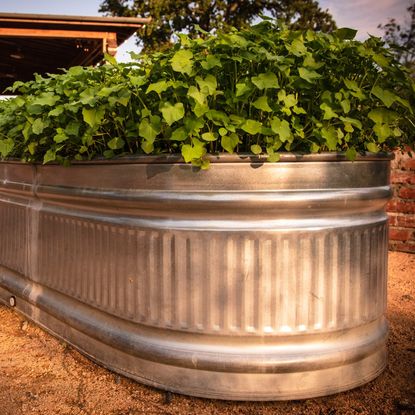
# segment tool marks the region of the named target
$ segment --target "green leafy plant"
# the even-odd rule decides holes
[[[180,34],[180,41],[168,51],[136,57],[136,62],[121,65],[109,56],[107,64],[94,68],[74,67],[59,75],[39,76],[27,83],[16,82],[12,88],[20,96],[0,104],[0,152],[3,158],[16,157],[32,162],[87,160],[98,157],[110,158],[128,154],[150,154],[181,153],[185,161],[206,169],[210,163],[207,154],[228,153],[249,153],[262,156],[270,161],[278,161],[280,152],[313,153],[327,151],[344,151],[349,159],[354,159],[359,152],[380,152],[413,144],[415,83],[379,38],[371,37],[364,42],[353,41],[356,31],[344,28],[329,34],[308,31],[291,31],[268,20],[246,30],[214,34],[193,39]]]

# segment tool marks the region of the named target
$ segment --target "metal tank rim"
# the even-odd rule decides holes
[[[344,152],[325,152],[310,154],[290,152],[280,152],[280,161],[270,164],[277,164],[283,162],[325,162],[336,161],[353,162],[383,160],[393,160],[395,157],[394,153],[388,152],[381,152],[377,153],[365,152],[364,154],[358,153],[355,160],[352,161],[347,158]],[[181,164],[188,165],[179,154],[167,154],[153,155],[138,154],[134,155],[127,155],[118,157],[111,159],[97,158],[89,160],[81,160],[83,161],[74,160],[70,161],[71,165],[93,165],[130,164]],[[260,163],[258,164],[268,163],[266,155],[255,155],[247,153],[238,153],[233,154],[225,153],[207,154],[206,157],[211,163]],[[45,165],[40,162],[24,162],[18,159],[6,159],[0,161],[0,163],[15,164],[21,164],[39,166]],[[55,162],[45,164],[48,166],[61,165]]]

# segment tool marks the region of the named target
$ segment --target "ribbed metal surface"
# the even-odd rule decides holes
[[[343,329],[365,321],[371,321],[382,315],[385,306],[382,276],[385,272],[383,257],[386,247],[386,224],[335,231],[297,232],[274,235],[269,233],[249,235],[238,233],[139,230],[42,213],[40,221],[39,257],[40,283],[107,312],[132,321],[158,327],[206,333],[261,334],[312,332]]]
[[[0,253],[1,263],[8,268],[15,270],[24,275],[26,274],[27,260],[27,249],[28,245],[27,240],[27,233],[28,211],[25,206],[10,200],[0,200]]]
[[[33,318],[105,364],[147,383],[190,394],[233,399],[286,399],[331,393],[361,384],[377,375],[384,367],[386,287],[387,230],[384,207],[390,195],[388,159],[362,159],[353,163],[343,160],[325,160],[323,155],[295,162],[289,157],[279,163],[253,164],[230,159],[215,161],[207,172],[193,171],[191,167],[178,163],[153,162],[80,164],[67,168],[56,166],[38,166],[19,174],[20,164],[0,165],[3,178],[0,194],[7,198],[25,197],[30,202],[19,210],[3,201],[0,208],[6,210],[0,224],[9,230],[19,229],[19,242],[26,246],[27,265],[18,268],[19,258],[14,258],[8,241],[0,239],[0,265],[27,276],[35,285],[23,290],[13,285],[13,276],[0,273],[0,286],[9,291],[20,290],[34,308],[39,305],[48,314],[34,313]],[[324,380],[328,370],[342,381],[332,386]],[[162,364],[165,375],[155,375],[155,362]],[[273,386],[277,380],[288,384],[278,392]],[[84,333],[77,335],[62,328],[63,324]],[[280,374],[274,379],[260,376],[262,372]],[[299,388],[305,372],[311,383]],[[204,385],[203,391],[195,386],[196,379]],[[118,327],[125,327],[125,333],[117,332]],[[137,329],[141,336],[134,340]],[[85,306],[85,316],[79,312]]]

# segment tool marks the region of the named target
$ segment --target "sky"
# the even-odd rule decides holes
[[[377,27],[379,23],[387,23],[389,19],[393,17],[399,22],[404,22],[410,18],[405,9],[415,0],[319,0],[320,7],[325,10],[327,8],[334,18],[338,27],[350,27],[358,30],[357,39],[364,40],[369,34],[381,37],[383,33]],[[0,12],[23,13],[56,14],[72,15],[99,16],[98,10],[101,0],[0,0]],[[122,61],[129,61],[129,56],[128,51],[138,51],[134,38],[131,38],[118,49],[117,60]]]

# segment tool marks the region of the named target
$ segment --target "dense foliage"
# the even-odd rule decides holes
[[[389,50],[383,48],[381,39],[372,37],[363,43],[352,40],[356,31],[349,29],[340,29],[331,34],[291,31],[267,20],[249,29],[192,39],[180,34],[180,42],[168,51],[142,57],[134,63],[118,64],[112,59],[105,65],[95,68],[73,67],[63,74],[44,77],[37,75],[35,81],[14,83],[13,90],[22,95],[0,104],[0,150],[2,157],[17,157],[27,161],[58,161],[91,159],[100,156],[111,158],[117,155],[140,154],[181,153],[185,161],[204,168],[208,166],[207,153],[230,152],[264,154],[271,161],[279,160],[278,152],[291,151],[305,153],[327,151],[344,151],[351,160],[361,151],[378,152],[413,143],[415,83]]]
[[[138,42],[147,51],[161,50],[171,46],[171,40],[174,33],[183,32],[194,34],[198,26],[207,32],[216,29],[223,31],[233,27],[240,29],[245,28],[261,15],[266,14],[282,21],[292,29],[309,29],[327,32],[336,28],[335,22],[327,10],[322,10],[316,0],[199,0],[195,1],[185,0],[104,0],[101,4],[99,11],[108,15],[132,17],[136,16],[145,17],[151,17],[151,23],[140,29]]]

